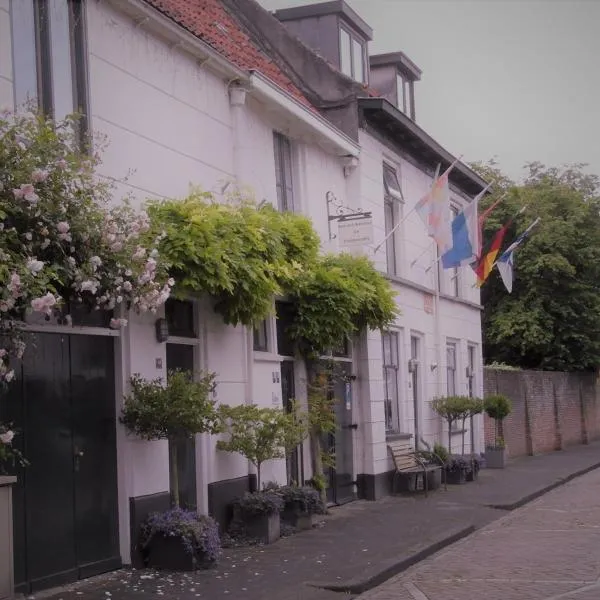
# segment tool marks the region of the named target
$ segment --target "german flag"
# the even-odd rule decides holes
[[[495,263],[495,260],[500,251],[505,236],[514,219],[511,219],[497,231],[490,247],[486,254],[473,264],[473,268],[477,276],[477,287],[481,287],[489,276]]]

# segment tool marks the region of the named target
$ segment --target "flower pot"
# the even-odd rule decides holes
[[[429,490],[435,490],[441,487],[442,481],[442,469],[435,469],[427,473],[428,487]]]
[[[243,520],[247,536],[260,542],[266,544],[272,544],[280,538],[280,513],[273,513],[275,514],[249,516],[245,516]]]
[[[205,559],[202,554],[190,554],[186,551],[181,539],[177,537],[168,537],[159,535],[155,535],[151,540],[147,549],[147,566],[161,570],[178,571],[192,571],[204,568],[209,568],[213,563]]]
[[[281,514],[281,521],[287,525],[299,530],[308,530],[313,528],[313,515],[291,507],[285,509]]]
[[[467,472],[463,469],[454,469],[456,470],[446,471],[446,484],[457,485],[465,484],[467,480],[466,478]]]
[[[487,448],[485,454],[486,464],[487,468],[500,469],[504,468],[506,464],[507,455],[506,448]]]
[[[13,521],[12,510],[12,486],[16,481],[16,477],[0,476],[0,600],[7,600],[13,598],[14,589],[13,574],[13,538],[12,525]]]

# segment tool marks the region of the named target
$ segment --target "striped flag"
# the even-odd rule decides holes
[[[510,226],[512,225],[513,220],[512,218],[496,232],[491,245],[486,254],[479,259],[480,260],[472,265],[477,277],[477,286],[481,287],[489,276],[495,263],[495,260],[500,251],[504,238]]]
[[[497,267],[508,293],[512,293],[513,277],[514,253],[518,247],[528,236],[532,230],[542,219],[538,217],[501,255],[496,264]]]
[[[416,211],[426,225],[428,233],[436,242],[441,256],[452,247],[452,238],[450,218],[450,203],[449,182],[448,178],[451,171],[460,159],[456,159],[444,173],[435,179],[429,192],[419,200],[415,207]]]

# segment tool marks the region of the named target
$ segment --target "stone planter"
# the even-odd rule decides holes
[[[285,508],[281,514],[281,522],[294,528],[300,530],[308,530],[313,528],[313,515],[302,511],[294,507]]]
[[[15,477],[0,476],[0,600],[6,600],[14,598],[13,547],[13,527],[12,504],[12,485],[17,482]]]
[[[462,469],[456,469],[451,471],[446,471],[446,483],[453,485],[460,485],[465,484],[467,480],[466,478],[467,474],[466,470]]]
[[[180,538],[155,535],[150,542],[147,549],[147,566],[153,568],[160,570],[177,571],[191,571],[209,568],[214,564],[210,561],[206,560],[203,555],[192,555],[186,552],[182,542]]]
[[[506,448],[488,448],[485,452],[486,468],[499,469],[505,468],[507,456]]]
[[[272,544],[280,538],[280,514],[276,513],[268,515],[244,516],[243,521],[247,536],[260,542],[266,544]]]

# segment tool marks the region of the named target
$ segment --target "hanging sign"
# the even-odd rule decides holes
[[[338,220],[338,238],[340,247],[350,247],[365,246],[373,243],[373,220],[371,216],[358,218],[342,219]]]

